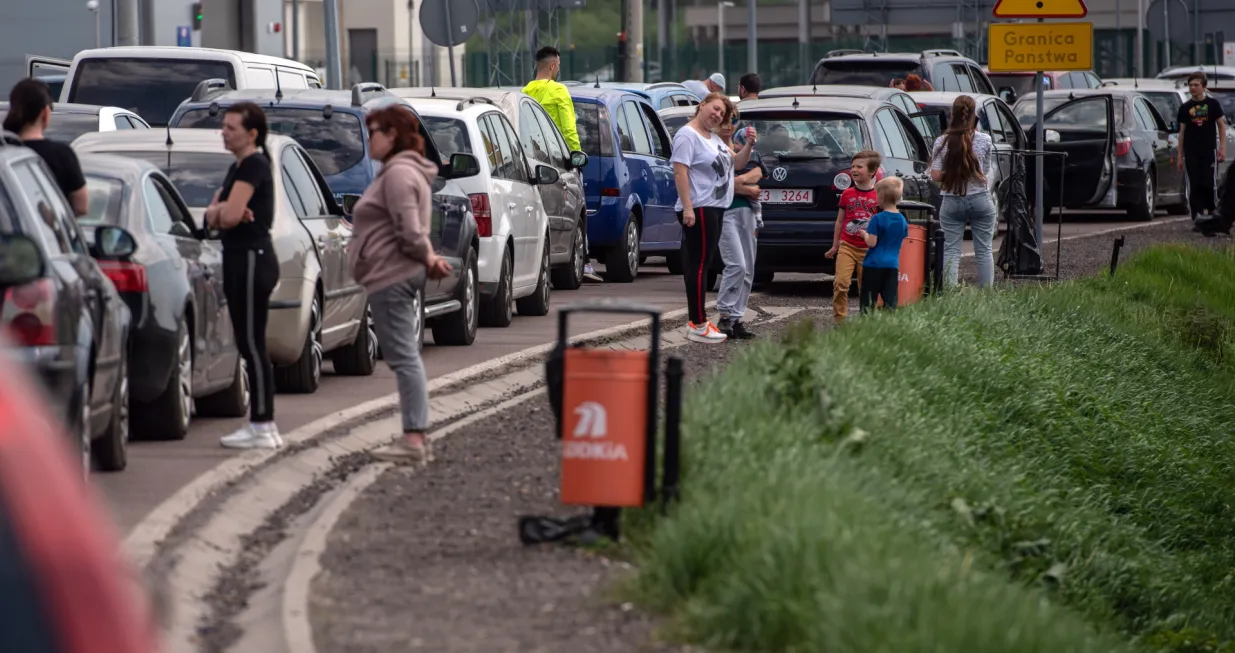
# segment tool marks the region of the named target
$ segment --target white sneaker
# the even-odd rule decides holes
[[[688,340],[706,344],[723,343],[729,338],[709,321],[701,325],[696,325],[693,323],[688,323],[687,328],[687,334]]]
[[[265,425],[249,424],[237,431],[220,439],[221,447],[232,449],[271,449],[278,448],[282,443],[277,431],[273,432]]]
[[[596,282],[603,282],[603,280],[594,270],[593,265],[589,263],[584,265],[584,278],[589,281]]]
[[[285,445],[285,443],[278,430],[277,425],[274,421],[269,422],[253,424],[254,429],[258,432],[271,436],[278,446],[281,447]]]

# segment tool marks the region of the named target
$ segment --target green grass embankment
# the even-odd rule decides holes
[[[1235,255],[1170,247],[1146,251],[1108,277],[1013,291],[955,294],[896,313],[857,320],[836,331],[799,330],[790,341],[753,346],[722,374],[702,384],[687,400],[684,429],[683,499],[669,520],[632,519],[641,566],[632,590],[647,608],[671,615],[669,633],[717,650],[852,653],[967,651],[983,653],[1154,650],[1182,653],[1235,650],[1235,356]]]

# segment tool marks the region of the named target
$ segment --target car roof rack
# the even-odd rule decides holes
[[[355,107],[363,106],[366,100],[375,97],[381,97],[391,95],[382,84],[374,82],[362,82],[354,85],[351,90],[351,104]]]
[[[923,51],[924,56],[950,56],[963,57],[962,53],[954,49],[946,49],[940,48],[938,49],[928,49]]]
[[[463,99],[456,105],[456,111],[462,111],[468,103],[485,103],[497,107],[496,103],[490,99],[484,97],[474,96]]]
[[[226,79],[220,78],[210,78],[199,82],[195,88],[190,99],[193,102],[199,102],[224,92],[234,90]]]
[[[825,59],[829,58],[852,55],[859,54],[866,54],[865,51],[858,49],[837,49],[828,51],[824,56]]]

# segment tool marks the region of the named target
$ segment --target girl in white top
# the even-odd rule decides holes
[[[678,219],[683,226],[682,246],[683,270],[690,323],[686,326],[689,340],[706,343],[724,342],[727,338],[708,320],[705,307],[707,273],[717,249],[724,212],[732,202],[734,191],[734,169],[746,166],[757,135],[753,128],[747,128],[746,143],[736,154],[713,132],[734,115],[735,109],[730,100],[721,93],[710,93],[698,107],[695,116],[675,134],[671,158],[678,197],[675,207]]]
[[[989,191],[987,180],[991,167],[993,144],[989,135],[977,131],[976,105],[972,97],[963,94],[954,101],[947,131],[934,142],[931,170],[931,177],[941,185],[943,199],[940,215],[940,222],[945,234],[944,252],[947,283],[956,286],[966,223],[971,227],[978,270],[978,286],[986,288],[994,282],[994,266],[992,243],[997,226],[998,215]]]

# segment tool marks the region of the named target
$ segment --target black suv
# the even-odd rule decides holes
[[[0,368],[21,363],[42,380],[49,399],[76,440],[87,472],[92,458],[103,471],[120,471],[126,467],[129,430],[128,342],[132,316],[109,276],[128,273],[124,267],[138,246],[132,235],[118,226],[101,226],[95,230],[93,242],[89,244],[70,207],[41,158],[8,132],[0,135],[0,327],[8,332],[6,348],[0,352]]]
[[[936,92],[960,92],[995,95],[997,91],[979,65],[956,50],[944,49],[933,49],[917,53],[871,53],[851,51],[833,51],[817,63],[808,84],[831,85],[889,86],[893,80],[914,73],[930,84]]]

